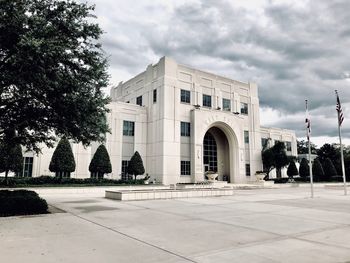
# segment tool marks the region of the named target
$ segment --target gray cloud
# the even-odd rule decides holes
[[[304,112],[304,100],[309,98],[311,110],[320,115],[314,118],[314,132],[319,136],[336,136],[336,130],[327,124],[334,119],[334,108],[335,102],[334,89],[339,89],[343,104],[350,102],[350,53],[347,49],[350,45],[350,25],[348,21],[348,13],[350,2],[346,0],[327,1],[323,0],[295,1],[257,1],[252,5],[245,4],[253,1],[198,0],[178,1],[146,0],[133,3],[125,1],[94,0],[99,23],[106,32],[102,39],[103,47],[110,57],[111,72],[124,72],[124,75],[112,74],[112,82],[116,83],[141,71],[149,64],[156,61],[163,55],[170,56],[181,63],[190,65],[235,79],[245,81],[254,81],[258,83],[261,108],[273,108],[286,117],[278,120],[274,126],[293,129],[300,135],[304,133],[303,126],[295,116]],[[344,121],[344,135],[350,136],[350,126]]]

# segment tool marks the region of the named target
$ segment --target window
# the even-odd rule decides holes
[[[251,176],[250,168],[250,164],[246,164],[245,166],[246,172],[246,176]]]
[[[130,121],[123,121],[123,135],[126,136],[134,136],[134,122]]]
[[[128,174],[128,166],[130,161],[128,160],[122,160],[121,173],[121,179],[125,181],[133,179],[131,175]]]
[[[211,107],[211,97],[212,96],[208,95],[203,94],[203,106],[206,107]]]
[[[181,102],[186,103],[190,103],[190,91],[186,90],[182,90],[181,88]]]
[[[292,150],[291,147],[291,142],[285,142],[286,150],[287,151],[291,151]]]
[[[191,175],[191,172],[190,161],[181,161],[181,175]]]
[[[218,171],[217,164],[217,145],[214,136],[209,132],[208,131],[205,135],[203,143],[203,160],[205,171],[211,171],[216,172]]]
[[[186,122],[181,122],[181,136],[184,136],[189,137],[190,135],[190,123]]]
[[[223,104],[222,102],[223,108],[223,110],[226,111],[231,111],[231,101],[228,99],[223,98]]]
[[[241,114],[249,115],[248,114],[248,104],[246,103],[241,103]]]
[[[23,164],[23,171],[21,172],[16,173],[16,176],[23,177],[32,177],[33,161],[33,157],[24,157]]]
[[[142,96],[140,96],[136,98],[136,104],[140,106],[142,106]]]
[[[249,131],[244,131],[244,142],[247,144],[249,144]]]
[[[267,148],[268,144],[268,139],[266,138],[261,138],[261,144],[262,148]]]
[[[157,101],[157,89],[154,89],[153,92],[153,103],[156,103]]]

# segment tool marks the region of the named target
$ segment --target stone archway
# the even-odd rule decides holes
[[[229,143],[225,134],[220,128],[216,127],[211,127],[206,133],[203,140],[203,168],[204,172],[208,171],[212,171],[218,173],[218,177],[217,180],[222,181],[226,181],[230,182],[230,157],[231,153],[230,152]]]
[[[216,121],[207,126],[205,130],[202,130],[200,137],[201,146],[200,147],[202,151],[201,160],[201,176],[198,175],[196,181],[204,180],[204,175],[205,169],[204,164],[208,162],[208,159],[204,160],[206,156],[204,140],[210,133],[211,140],[215,140],[216,147],[217,153],[217,171],[219,175],[218,181],[225,180],[231,183],[238,182],[240,181],[240,177],[239,170],[240,172],[239,161],[239,150],[237,138],[235,133],[231,126],[224,122]],[[209,169],[213,169],[209,165]]]

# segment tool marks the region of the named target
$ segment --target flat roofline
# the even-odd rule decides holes
[[[272,130],[285,131],[293,133],[295,133],[295,131],[293,130],[281,128],[271,127],[260,126],[260,130],[266,129],[267,130]]]

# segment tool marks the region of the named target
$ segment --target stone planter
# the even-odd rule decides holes
[[[207,177],[209,181],[214,181],[218,176],[218,174],[216,173],[209,173],[205,175],[207,176],[205,177]]]
[[[264,181],[264,179],[267,174],[265,173],[257,173],[255,174],[257,181]]]

